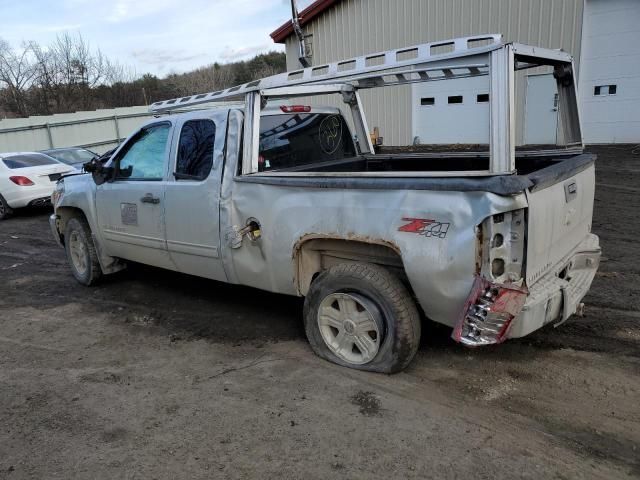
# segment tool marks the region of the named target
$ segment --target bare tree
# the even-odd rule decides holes
[[[55,97],[59,77],[58,72],[59,67],[53,54],[48,50],[43,50],[37,42],[31,42],[30,46],[35,58],[37,73],[33,83],[38,87],[34,93],[34,99],[38,113],[52,114],[51,103]]]
[[[0,115],[23,116],[36,113],[43,114],[72,112],[81,109],[108,108],[149,104],[155,101],[207,91],[222,89],[284,70],[284,54],[274,52],[260,55],[248,61],[225,64],[214,64],[181,74],[169,74],[163,79],[151,74],[138,75],[132,68],[110,60],[98,49],[92,49],[82,36],[63,32],[49,46],[42,46],[35,42],[23,43],[20,49],[14,49],[0,38]]]
[[[13,50],[6,41],[0,39],[0,83],[4,85],[8,92],[8,96],[13,105],[12,106],[19,115],[26,117],[29,113],[26,97],[27,92],[37,74],[36,63],[31,48],[28,44],[23,44],[19,50]]]

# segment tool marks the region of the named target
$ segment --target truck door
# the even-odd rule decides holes
[[[222,281],[226,280],[220,252],[219,204],[221,179],[223,166],[226,124],[226,112],[196,112],[191,115],[183,118],[177,123],[171,151],[171,175],[166,185],[165,198],[165,213],[167,248],[178,271]]]
[[[173,268],[166,248],[164,220],[164,192],[166,181],[171,123],[166,120],[146,126],[129,139],[116,155],[112,163],[115,168],[115,178],[110,182],[99,185],[96,190],[97,218],[104,238],[105,250],[109,255],[165,268]]]

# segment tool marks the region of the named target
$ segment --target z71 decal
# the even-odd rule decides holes
[[[403,217],[402,221],[407,223],[399,227],[398,231],[418,234],[427,237],[445,238],[449,229],[450,223],[441,222],[431,219],[427,219]]]

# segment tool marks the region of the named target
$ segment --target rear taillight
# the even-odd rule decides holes
[[[509,327],[514,319],[518,316],[527,299],[528,291],[524,282],[525,254],[526,210],[520,209],[492,215],[484,220],[477,228],[478,249],[476,253],[477,265],[475,281],[452,335],[455,340],[467,345],[474,346],[500,343],[506,338]]]
[[[476,276],[476,280],[452,336],[455,340],[469,346],[476,346],[500,343],[505,340],[510,325],[523,308],[528,294],[527,288],[514,285],[497,284]]]
[[[17,185],[22,186],[30,186],[34,185],[34,182],[33,182],[28,178],[24,176],[10,176],[9,179],[14,183]]]
[[[307,113],[311,111],[311,107],[309,106],[300,105],[286,106],[284,105],[279,108],[285,113]]]

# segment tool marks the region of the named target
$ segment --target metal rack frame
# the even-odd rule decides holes
[[[582,144],[573,71],[573,58],[566,52],[512,43],[504,43],[501,34],[489,34],[434,42],[367,55],[275,75],[225,89],[153,103],[150,108],[151,113],[161,113],[193,106],[244,99],[245,118],[250,119],[244,126],[243,162],[242,174],[254,174],[258,172],[258,156],[260,112],[268,99],[331,94],[341,94],[345,103],[350,107],[361,153],[374,153],[358,90],[381,87],[488,75],[490,79],[490,166],[486,172],[457,172],[458,175],[503,175],[515,172],[515,111],[514,90],[516,70],[533,67],[545,62],[555,66],[557,73],[569,67],[573,77],[569,83],[557,77],[560,105],[568,112],[562,126],[568,131],[567,145]]]

